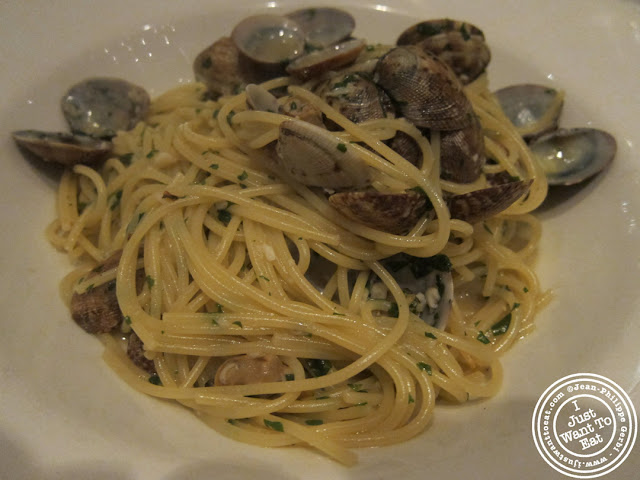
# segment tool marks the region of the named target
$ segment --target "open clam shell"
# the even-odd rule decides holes
[[[352,39],[344,42],[329,46],[320,50],[316,50],[295,59],[286,68],[287,73],[295,77],[304,81],[317,76],[325,72],[343,67],[355,61],[366,45],[365,41],[361,39]]]
[[[305,38],[300,26],[292,19],[284,16],[264,14],[247,17],[236,25],[232,32],[231,37],[235,45],[243,55],[257,63],[267,65],[278,65],[291,60],[304,53]]]
[[[441,176],[446,179],[461,183],[470,183],[476,180],[480,176],[482,168],[486,161],[483,129],[478,118],[474,115],[470,124],[463,129],[459,130],[443,132],[441,134],[440,154],[441,166]]]
[[[339,9],[328,7],[321,7],[319,8],[306,8],[300,9],[286,15],[288,17],[296,21],[304,33],[307,45],[316,49],[323,48],[339,42],[349,37],[355,29],[355,19],[349,13]]]
[[[370,190],[372,191],[353,191],[336,193],[329,197],[329,201],[336,209],[349,218],[372,228],[396,234],[401,234],[410,230],[427,211],[430,203],[425,195],[412,191],[396,193],[389,193]]]
[[[96,139],[85,135],[76,135],[60,132],[48,132],[33,130],[22,130],[11,133],[14,141],[20,146],[46,161],[59,163],[66,166],[70,166],[80,163],[88,164],[100,161],[108,157],[112,150],[112,145],[110,141]]]
[[[205,84],[210,95],[215,98],[240,93],[249,83],[260,83],[274,77],[274,70],[265,68],[242,55],[231,38],[227,37],[222,37],[199,53],[194,60],[193,69],[196,80]]]
[[[415,45],[434,54],[452,68],[463,84],[468,84],[484,72],[491,59],[491,53],[482,31],[474,25],[467,22],[449,19],[434,19],[418,23],[403,32],[397,40],[397,45]]]
[[[370,167],[361,159],[353,148],[338,137],[324,129],[307,122],[296,120],[287,120],[280,125],[279,136],[276,147],[277,159],[280,168],[285,169],[289,175],[299,182],[305,185],[335,189],[342,188],[361,188],[370,183]]]
[[[529,141],[541,135],[554,130],[558,127],[558,121],[562,111],[564,96],[564,92],[546,86],[533,84],[518,84],[497,90],[494,94],[505,114],[525,140]]]
[[[464,194],[456,195],[449,198],[448,202],[451,218],[462,220],[471,223],[476,223],[491,217],[501,212],[506,209],[527,192],[533,180],[519,180],[517,181],[496,185]]]
[[[147,115],[150,104],[150,98],[148,93],[141,87],[118,78],[89,78],[72,86],[63,97],[61,103],[63,112],[72,132],[87,135],[98,138],[111,138],[120,130],[130,130]]]
[[[530,145],[531,150],[538,162],[543,168],[549,185],[572,185],[583,181],[597,174],[611,163],[617,151],[617,144],[614,137],[605,131],[589,128],[577,128],[573,129],[561,129],[543,136],[538,139]]]
[[[404,117],[418,127],[440,130],[457,130],[467,127],[473,120],[472,105],[464,93],[462,84],[450,68],[435,56],[423,51],[414,45],[395,47],[379,60],[374,73],[374,81],[384,89],[395,103]]]

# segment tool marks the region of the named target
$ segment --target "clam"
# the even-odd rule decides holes
[[[480,175],[486,160],[485,154],[484,135],[479,119],[474,115],[471,123],[463,129],[452,131],[441,132],[440,156],[441,164],[441,177],[445,179],[460,183],[470,183],[476,180]]]
[[[545,133],[555,130],[563,107],[564,92],[543,85],[527,84],[519,84],[499,89],[494,93],[503,111],[525,140],[529,141]]]
[[[320,49],[331,45],[350,37],[355,27],[355,21],[352,15],[342,10],[328,7],[320,8],[303,8],[286,15],[288,17],[296,21],[304,33],[306,42],[308,46],[314,49]]]
[[[336,193],[329,197],[330,204],[347,217],[372,228],[396,234],[401,234],[409,231],[427,211],[430,206],[430,202],[426,196],[414,191],[409,191],[397,193],[390,193],[372,190],[368,191],[351,191]]]
[[[249,83],[260,83],[274,76],[274,72],[261,66],[241,55],[231,38],[227,37],[222,37],[199,53],[195,59],[193,65],[196,80],[205,84],[210,95],[215,98],[240,93]]]
[[[297,58],[290,63],[286,69],[287,73],[295,77],[304,81],[317,76],[327,71],[337,69],[346,66],[355,61],[367,43],[361,39],[352,39],[322,49],[313,51]]]
[[[127,346],[127,355],[135,365],[150,374],[156,373],[154,361],[148,358],[144,354],[144,344],[135,332],[131,332],[128,339]]]
[[[449,198],[448,202],[451,218],[462,220],[471,223],[476,223],[496,215],[506,209],[527,192],[533,180],[517,180],[473,191],[465,194],[455,195]]]
[[[472,105],[464,93],[462,84],[449,67],[435,56],[410,45],[397,47],[391,50],[379,60],[374,73],[374,81],[384,89],[395,103],[404,117],[418,127],[429,128],[437,130],[455,130],[467,127],[473,120]]]
[[[428,324],[443,330],[447,324],[453,297],[453,283],[451,271],[452,267],[450,260],[446,255],[441,254],[425,258],[415,257],[402,253],[388,258],[382,261],[383,266],[389,271],[402,289],[410,295],[410,309]]]
[[[279,167],[284,169],[295,180],[305,185],[335,189],[342,188],[361,188],[370,183],[370,168],[358,155],[354,148],[323,128],[298,120],[288,120],[280,124],[279,136],[276,147],[277,156],[276,161]]]
[[[72,132],[87,135],[98,138],[110,138],[116,135],[118,130],[130,130],[146,116],[150,103],[149,94],[141,87],[117,78],[91,78],[80,82],[71,87],[63,97],[61,103],[63,112]]]
[[[305,38],[300,26],[293,19],[277,15],[264,14],[247,17],[235,26],[232,32],[231,37],[235,45],[242,54],[258,64],[271,65],[281,65],[304,53]]]
[[[531,151],[545,172],[549,185],[572,185],[583,181],[598,173],[611,163],[616,153],[617,145],[614,137],[605,131],[589,128],[577,128],[573,129],[560,129],[539,138],[530,145]]]
[[[217,370],[214,381],[216,386],[231,385],[244,385],[260,383],[277,382],[285,380],[285,366],[278,356],[271,354],[259,355],[249,354],[232,357],[226,360]]]
[[[354,73],[335,75],[317,87],[314,92],[348,119],[355,123],[392,116],[394,112],[390,101],[384,92],[366,76]]]
[[[48,132],[32,130],[13,131],[12,135],[15,142],[20,146],[46,161],[55,162],[66,166],[70,166],[79,163],[87,164],[97,162],[108,157],[112,150],[111,142],[97,139],[83,135],[76,135],[60,132]]]
[[[389,146],[398,154],[415,166],[420,167],[423,159],[420,147],[413,137],[401,131],[397,131],[395,136],[389,141]]]
[[[315,106],[300,98],[295,96],[291,96],[286,98],[280,106],[280,113],[302,121],[308,122],[324,129],[323,116],[321,111]]]
[[[452,68],[463,84],[467,84],[471,82],[484,72],[491,59],[491,54],[483,33],[478,27],[466,22],[448,19],[435,19],[421,22],[404,31],[397,40],[397,45],[417,45],[418,47],[434,54]]]
[[[276,97],[263,87],[259,85],[248,84],[245,89],[247,103],[252,109],[274,113],[279,111],[279,105]]]

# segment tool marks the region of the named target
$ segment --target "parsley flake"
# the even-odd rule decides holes
[[[489,344],[490,342],[490,341],[482,331],[480,331],[477,336],[476,339],[482,343],[485,344]]]
[[[323,420],[319,419],[309,419],[304,422],[308,425],[313,426],[323,425]]]
[[[277,421],[272,421],[265,419],[264,420],[264,424],[269,428],[276,431],[280,432],[284,432],[284,428],[282,423]]]
[[[347,150],[347,148],[345,144],[344,143],[340,143],[337,145],[337,149],[342,152],[345,153]]]
[[[429,376],[433,375],[432,374],[432,368],[429,364],[422,362],[418,362],[417,364],[418,368],[424,371],[426,371]]]

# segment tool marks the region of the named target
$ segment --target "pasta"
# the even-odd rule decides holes
[[[542,230],[531,213],[546,197],[546,182],[527,149],[490,94],[485,74],[464,88],[484,129],[487,154],[494,162],[485,166],[483,176],[469,185],[440,180],[438,133],[428,140],[405,119],[381,119],[355,124],[302,86],[282,77],[263,84],[266,89],[283,89],[319,109],[340,128],[334,133],[374,170],[373,186],[379,190],[400,191],[420,187],[433,206],[433,217],[425,216],[405,235],[382,232],[345,217],[330,205],[321,189],[310,188],[286,178],[270,163],[268,145],[278,138],[278,127],[288,116],[247,109],[245,92],[211,101],[203,98],[204,86],[198,83],[182,85],[154,99],[147,119],[114,139],[115,155],[98,168],[78,165],[64,172],[57,195],[58,218],[47,228],[48,239],[79,265],[61,283],[64,300],[113,281],[124,320],[116,334],[102,334],[105,361],[131,386],[142,393],[183,403],[220,434],[239,441],[262,446],[307,445],[349,466],[357,460],[352,447],[381,446],[404,441],[424,431],[431,420],[436,400],[459,403],[494,395],[502,385],[501,354],[534,328],[534,317],[548,300],[531,267]],[[444,254],[451,260],[455,295],[444,331],[423,321],[383,259],[402,252],[421,258]],[[450,217],[445,197],[487,187],[487,175],[502,172],[533,181],[528,194],[500,214],[474,225]],[[225,361],[247,355],[250,360],[276,356],[285,378],[246,384],[212,385],[212,380]],[[414,138],[425,160],[417,168],[383,143],[399,130]],[[131,361],[122,338],[133,332],[140,338],[155,373],[149,374]],[[311,276],[318,259],[331,267],[321,286]],[[91,272],[119,250],[122,254],[116,266]],[[384,294],[375,296],[372,278]]]

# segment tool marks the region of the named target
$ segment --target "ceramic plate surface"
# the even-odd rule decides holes
[[[58,294],[58,281],[71,268],[66,258],[47,244],[42,231],[54,217],[54,193],[59,172],[24,159],[9,138],[9,131],[28,128],[53,130],[65,128],[57,102],[68,86],[87,76],[114,75],[144,85],[154,96],[177,83],[192,81],[191,63],[196,54],[247,15],[274,9],[293,10],[301,2],[125,0],[0,2],[0,156],[2,163],[0,221],[0,479],[203,479],[207,478],[364,479],[472,478],[477,479],[566,478],[549,467],[536,451],[531,434],[531,419],[538,397],[558,378],[581,371],[603,375],[620,384],[640,410],[640,128],[640,3],[631,1],[563,0],[502,1],[404,0],[378,4],[367,0],[340,2],[341,7],[356,15],[358,36],[373,42],[393,42],[401,31],[421,19],[447,17],[467,20],[483,28],[493,54],[489,72],[492,89],[518,82],[542,83],[567,90],[562,126],[591,126],[609,130],[618,140],[618,154],[609,170],[583,187],[555,196],[539,210],[545,229],[537,268],[542,284],[556,293],[553,303],[538,316],[538,329],[504,356],[504,386],[497,397],[460,408],[438,407],[430,430],[403,445],[359,451],[360,465],[347,470],[315,452],[296,448],[269,450],[231,442],[210,430],[187,411],[174,404],[142,396],[128,388],[101,361],[101,345],[74,325]],[[640,447],[638,443],[628,459],[607,478],[636,478],[640,467]]]

